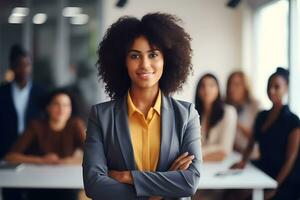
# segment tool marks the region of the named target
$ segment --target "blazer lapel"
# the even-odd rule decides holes
[[[125,161],[126,167],[129,170],[136,170],[134,156],[130,133],[128,123],[128,118],[127,103],[126,96],[119,100],[118,101],[115,110],[116,115],[115,124],[116,128],[116,132],[120,146],[124,161]]]
[[[172,106],[170,100],[170,98],[163,95],[162,96],[161,119],[161,139],[160,152],[160,156],[158,164],[157,171],[164,171],[168,169],[169,161],[168,163],[169,157],[169,156],[172,144],[173,137],[174,123],[174,115]]]
[[[13,88],[12,83],[10,83],[8,88],[7,95],[8,93],[7,98],[8,98],[7,101],[7,105],[6,105],[8,109],[11,113],[10,114],[14,120],[15,126],[15,132],[18,133],[18,125],[17,120],[18,122],[17,113],[14,102],[13,98],[13,94],[12,90]]]

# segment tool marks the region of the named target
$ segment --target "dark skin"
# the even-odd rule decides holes
[[[136,38],[132,46],[129,51],[126,59],[127,69],[129,76],[131,80],[131,86],[129,91],[133,102],[138,109],[146,116],[149,110],[154,103],[157,97],[159,90],[159,80],[162,76],[164,59],[162,52],[160,50],[152,48],[146,38],[141,36]],[[180,170],[186,170],[192,162],[194,155],[188,155],[188,152],[185,152],[176,159],[172,164],[169,169],[169,171]],[[122,171],[108,170],[108,176],[120,182],[133,185],[134,184],[132,175],[130,171]],[[160,197],[154,196],[149,198],[150,200],[154,200],[163,199]]]
[[[278,117],[283,106],[283,98],[287,92],[288,88],[287,82],[280,76],[278,75],[271,78],[268,90],[268,95],[273,105],[265,123],[263,124],[262,129],[262,133],[269,129]],[[298,128],[293,130],[289,136],[288,139],[287,149],[285,157],[285,162],[278,174],[276,180],[278,183],[278,188],[283,183],[288,176],[292,169],[296,160],[299,148],[300,140],[300,129]],[[235,164],[230,167],[236,169],[242,169],[244,168],[252,150],[256,139],[252,137],[249,142],[247,148],[243,154],[242,160]],[[273,190],[267,190],[265,193],[265,199],[270,199],[276,195],[277,189]]]
[[[19,87],[21,89],[25,87],[30,79],[32,72],[32,67],[30,59],[28,56],[22,56],[17,59],[16,66],[12,66],[12,69],[14,73],[15,77],[15,81]]]

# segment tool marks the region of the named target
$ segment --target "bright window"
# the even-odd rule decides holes
[[[292,23],[293,29],[292,29],[294,34],[293,35],[291,52],[292,52],[292,62],[290,78],[291,78],[290,91],[290,99],[291,107],[292,111],[296,112],[299,117],[300,115],[300,95],[299,91],[300,83],[300,0],[299,0],[291,2],[294,3],[294,2],[296,3],[291,5],[296,7],[294,8],[296,9],[292,9],[293,13]]]
[[[259,99],[262,104],[263,108],[268,108],[272,105],[268,98],[266,90],[268,77],[274,72],[278,66],[286,68],[288,67],[288,10],[289,5],[288,0],[279,0],[281,1],[276,1],[263,7],[258,11],[257,16],[257,27],[256,38],[257,44],[255,50],[257,67],[255,79],[254,92],[255,96]]]

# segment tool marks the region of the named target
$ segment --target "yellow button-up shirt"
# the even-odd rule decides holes
[[[131,140],[133,147],[135,162],[138,170],[145,171],[155,171],[158,163],[160,152],[160,143],[161,137],[160,139],[161,131],[160,129],[161,125],[160,115],[161,109],[161,91],[159,91],[157,98],[153,107],[151,107],[147,114],[146,118],[142,112],[137,109],[133,103],[129,93],[129,91],[127,96],[128,112],[128,117],[129,125]]]

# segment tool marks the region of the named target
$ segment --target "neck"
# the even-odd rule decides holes
[[[210,103],[204,103],[204,110],[203,110],[206,115],[207,115],[211,112],[212,106],[212,104]]]
[[[50,118],[49,123],[49,125],[52,130],[56,131],[60,131],[64,129],[66,125],[67,122],[66,121],[52,120]]]
[[[273,103],[272,110],[281,110],[281,109],[283,106],[282,102],[275,102],[277,103]]]
[[[237,101],[236,101],[232,104],[236,107],[242,106],[246,101],[246,99],[242,98],[244,99],[241,99]]]
[[[25,87],[27,87],[25,86],[29,83],[28,82],[27,80],[17,80],[15,81],[17,85],[20,89],[23,89]]]
[[[145,117],[151,107],[152,106],[153,106],[157,97],[159,90],[158,86],[154,88],[152,88],[142,89],[134,87],[131,87],[129,92],[133,103],[140,111],[142,111]]]

